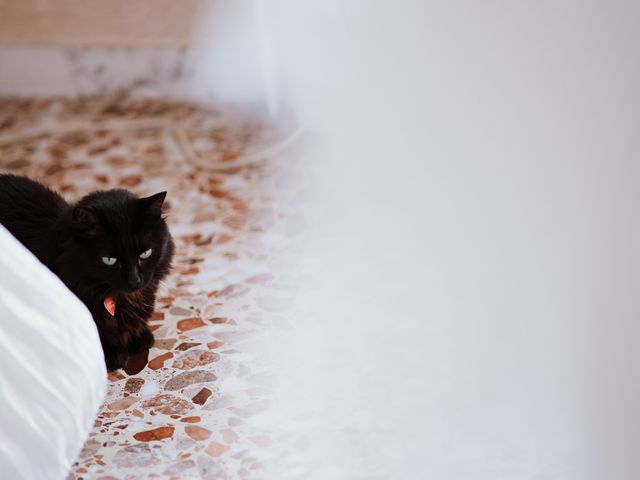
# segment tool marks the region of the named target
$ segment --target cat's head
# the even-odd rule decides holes
[[[127,190],[114,190],[94,192],[81,199],[72,209],[70,219],[78,250],[74,255],[77,268],[81,268],[83,278],[111,293],[133,292],[145,287],[155,279],[162,278],[168,271],[173,253],[173,243],[163,216],[163,207],[166,191],[144,198],[139,198]]]

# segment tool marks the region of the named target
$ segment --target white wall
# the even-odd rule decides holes
[[[228,0],[190,0],[186,3],[166,2],[80,2],[69,0],[62,2],[46,2],[0,0],[0,59],[0,95],[108,95],[126,90],[135,96],[156,96],[203,101],[244,103],[265,106],[268,64],[264,60],[265,47],[263,27],[259,20],[260,1],[235,2]]]

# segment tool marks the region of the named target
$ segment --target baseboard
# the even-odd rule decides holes
[[[259,65],[255,58],[241,58],[223,50],[208,49],[150,48],[99,48],[19,46],[2,46],[0,50],[0,95],[65,96],[100,95],[125,92],[138,97],[150,96],[201,101],[227,101],[245,103],[264,102],[265,93]]]

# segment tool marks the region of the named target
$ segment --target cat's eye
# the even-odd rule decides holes
[[[143,259],[147,259],[151,256],[152,252],[152,249],[148,249],[139,255],[140,258]]]
[[[113,266],[117,262],[117,258],[113,257],[102,257],[101,259],[104,264],[108,266]]]

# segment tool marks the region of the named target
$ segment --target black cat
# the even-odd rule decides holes
[[[175,246],[162,215],[162,209],[166,191],[146,198],[138,198],[129,191],[116,189],[91,193],[74,205],[69,205],[59,194],[28,178],[2,174],[0,178],[0,222],[45,265],[57,275],[66,285],[89,309],[98,328],[108,371],[124,366],[130,356],[148,349],[152,346],[154,338],[146,323],[154,308],[155,296],[160,281],[168,274]]]

